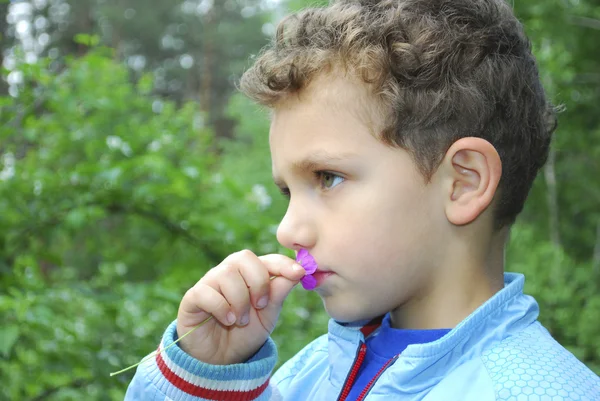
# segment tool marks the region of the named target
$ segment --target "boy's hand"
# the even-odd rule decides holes
[[[203,362],[218,365],[241,363],[250,358],[265,342],[275,327],[283,302],[292,289],[305,274],[305,270],[292,259],[283,255],[273,254],[258,257],[250,251],[245,250],[229,256],[220,264],[208,272],[196,285],[186,292],[180,304],[177,320],[177,333],[180,337],[211,315],[212,319],[180,341],[179,345],[186,353]]]

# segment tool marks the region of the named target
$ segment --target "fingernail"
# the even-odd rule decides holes
[[[229,312],[226,317],[228,324],[234,324],[236,320],[236,317],[234,313],[233,312]]]
[[[262,296],[257,302],[257,307],[261,309],[267,306],[268,302],[268,296]]]
[[[305,271],[303,267],[299,264],[298,263],[294,263],[292,266],[292,269],[295,271],[303,271],[303,272]]]
[[[249,315],[250,314],[247,313],[243,314],[240,320],[240,325],[245,326],[249,321]]]

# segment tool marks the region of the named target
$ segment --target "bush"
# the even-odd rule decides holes
[[[239,149],[223,150],[203,123],[204,119],[194,102],[180,106],[151,96],[152,81],[147,75],[133,85],[125,67],[113,61],[108,50],[100,48],[79,59],[70,59],[64,71],[52,72],[47,61],[20,67],[25,77],[17,98],[1,97],[0,132],[2,160],[0,194],[1,223],[0,228],[0,307],[3,324],[0,330],[0,372],[4,379],[0,399],[89,400],[121,400],[134,371],[110,379],[109,372],[134,363],[155,349],[165,327],[175,318],[181,295],[209,269],[230,253],[246,247],[263,253],[280,251],[273,236],[277,210],[263,185],[244,180],[254,176],[235,172]],[[289,356],[313,333],[309,330],[287,337],[281,355]],[[304,309],[298,324],[310,325]],[[294,330],[293,317],[287,312],[284,318]],[[307,297],[307,293],[295,293],[296,303]]]

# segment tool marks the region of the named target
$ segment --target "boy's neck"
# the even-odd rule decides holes
[[[414,329],[426,329],[453,328],[504,287],[504,247],[506,236],[501,234],[488,242],[488,246],[473,246],[461,248],[450,257],[446,259],[444,265],[438,269],[432,282],[421,288],[419,292],[407,302],[390,312],[391,324],[393,328]]]

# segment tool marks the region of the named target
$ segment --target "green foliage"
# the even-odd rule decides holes
[[[98,49],[79,59],[71,59],[60,74],[51,73],[45,63],[21,66],[25,76],[18,98],[1,97],[0,138],[2,153],[0,248],[0,308],[2,316],[0,374],[7,379],[0,391],[0,399],[89,400],[121,399],[132,373],[110,379],[108,373],[135,362],[155,348],[166,325],[174,319],[181,295],[211,267],[230,253],[245,247],[261,252],[283,251],[274,245],[275,208],[270,208],[270,195],[233,174],[239,153],[223,156],[223,171],[217,164],[217,146],[194,102],[181,106],[148,95],[153,81],[147,76],[131,85],[126,68],[112,60],[107,49]],[[283,346],[282,355],[290,357],[305,340]],[[296,302],[305,302],[306,293],[292,295]],[[303,309],[301,323],[312,325]],[[310,310],[315,310],[320,301],[313,297]],[[285,321],[294,321],[293,315],[286,315]]]
[[[91,47],[98,45],[100,41],[100,38],[96,35],[92,35],[80,33],[81,34],[76,34],[73,39],[76,43],[84,45]]]
[[[178,294],[156,283],[138,285],[121,281],[126,274],[125,265],[105,264],[101,266],[98,273],[86,281],[74,279],[78,273],[75,268],[63,268],[54,272],[48,277],[43,277],[34,257],[19,257],[13,269],[13,281],[19,283],[19,287],[11,286],[0,300],[0,305],[6,330],[12,330],[19,336],[12,346],[8,346],[8,359],[0,359],[0,373],[6,381],[0,392],[0,399],[74,400],[79,399],[122,399],[126,378],[109,379],[106,371],[133,362],[154,348],[159,340],[160,332],[157,328],[168,323],[176,313]]]
[[[120,379],[120,389],[107,376],[108,371],[133,362],[156,346],[160,331],[175,315],[179,291],[176,286],[163,286],[161,282],[135,283],[159,274],[174,280],[187,274],[180,266],[198,265],[205,267],[210,254],[202,249],[209,240],[191,234],[200,224],[200,214],[211,213],[215,206],[201,201],[203,193],[211,187],[210,170],[215,158],[206,149],[213,145],[211,133],[202,127],[202,119],[193,103],[178,109],[172,103],[146,97],[143,79],[137,87],[131,84],[126,69],[102,54],[103,49],[79,59],[72,59],[60,74],[51,74],[44,63],[23,66],[25,81],[17,98],[2,97],[0,137],[3,149],[4,175],[0,187],[0,206],[2,213],[0,258],[2,279],[0,305],[3,317],[4,359],[0,360],[0,371],[7,380],[0,393],[0,399],[80,399],[84,393],[94,399],[119,399],[126,379]],[[187,208],[192,208],[198,212],[188,216]]]

